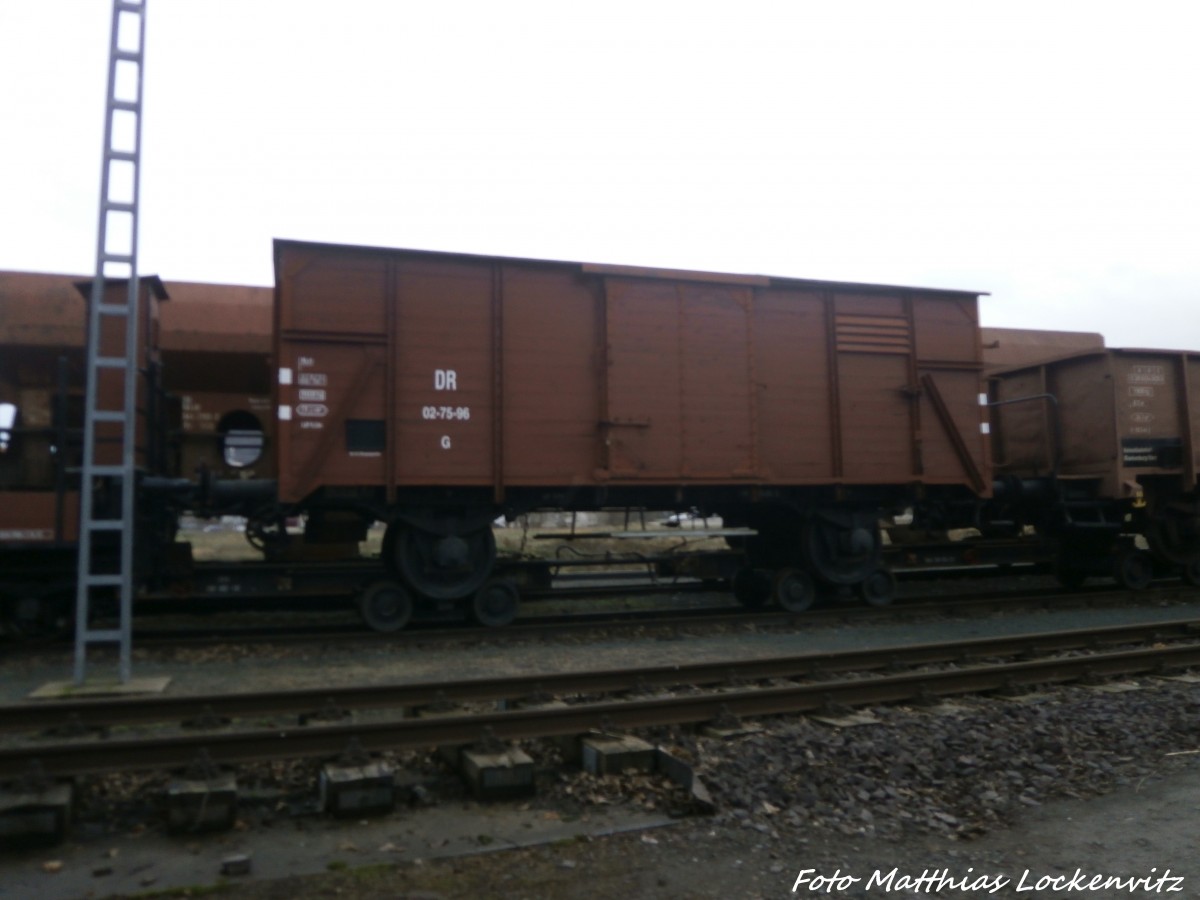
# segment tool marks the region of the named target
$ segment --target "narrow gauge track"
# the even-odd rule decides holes
[[[725,717],[807,712],[831,707],[896,702],[1076,680],[1180,669],[1200,664],[1200,629],[1200,620],[1193,618],[1165,622],[790,657],[612,671],[546,674],[500,679],[201,696],[24,703],[0,707],[0,732],[25,732],[69,722],[78,730],[186,719],[195,715],[239,717],[331,710],[403,708],[445,701],[492,701],[544,696],[550,686],[557,695],[587,695],[704,684],[710,689],[670,696],[433,717],[103,740],[21,743],[0,748],[0,778],[21,777],[35,760],[43,773],[62,776],[188,766],[202,749],[214,763],[227,764],[313,756],[338,756],[353,740],[369,751],[474,742],[488,736],[509,740],[704,721]],[[781,686],[745,687],[746,682],[795,678],[810,680]],[[837,680],[830,674],[869,671],[877,674]],[[1084,651],[1080,655],[1027,659],[1029,655]],[[1096,647],[1144,643],[1141,648],[1100,650]],[[999,657],[1019,658],[1014,662],[975,662]],[[947,663],[945,670],[923,668]],[[904,666],[915,671],[896,674]]]
[[[1066,592],[1056,588],[1022,593],[991,592],[958,599],[913,597],[882,607],[833,604],[797,613],[777,609],[749,610],[729,605],[691,608],[667,612],[662,610],[594,612],[528,616],[500,629],[433,622],[416,624],[398,633],[377,633],[351,623],[277,626],[267,625],[191,628],[187,631],[139,628],[135,633],[136,646],[146,649],[219,646],[245,640],[283,644],[340,644],[417,642],[482,642],[540,640],[561,636],[577,636],[599,631],[676,631],[683,628],[790,627],[909,618],[930,615],[976,615],[1025,609],[1070,609],[1158,603],[1178,599],[1200,599],[1200,590],[1165,581],[1142,592],[1105,588]]]

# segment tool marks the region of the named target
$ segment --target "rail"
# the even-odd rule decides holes
[[[341,754],[353,739],[369,752],[478,741],[488,736],[509,740],[697,722],[728,716],[753,716],[816,711],[830,707],[899,702],[1033,685],[1200,666],[1200,642],[1166,646],[1161,641],[1195,634],[1198,624],[1194,619],[1129,628],[1125,626],[864,651],[633,670],[535,675],[509,679],[288,692],[272,695],[221,695],[228,712],[239,704],[242,716],[320,708],[330,699],[355,708],[415,705],[420,701],[505,699],[540,694],[550,685],[557,696],[683,684],[725,684],[725,689],[687,695],[584,703],[560,707],[522,709],[377,722],[349,722],[132,738],[25,744],[0,748],[0,778],[17,777],[28,771],[33,760],[50,775],[81,775],[131,770],[184,768],[194,761],[201,747],[218,765]],[[213,697],[109,701],[77,701],[45,707],[85,722],[89,711],[134,717],[123,721],[156,721],[180,715],[181,704],[212,704]],[[760,688],[728,687],[749,680],[818,675],[876,667],[921,666],[945,662],[957,663],[951,668]],[[995,664],[962,665],[964,659],[1077,649],[1111,641],[1127,642],[1152,641],[1149,647]],[[32,728],[31,703],[0,708],[8,730],[24,715],[23,731]]]

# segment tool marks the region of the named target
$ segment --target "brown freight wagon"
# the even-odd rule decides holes
[[[1002,495],[1040,497],[1038,519],[1028,522],[1063,537],[1062,575],[1070,582],[1113,566],[1118,579],[1131,586],[1143,585],[1153,574],[1153,559],[1137,549],[1133,535],[1142,535],[1158,563],[1183,567],[1186,577],[1200,581],[1200,505],[1197,494],[1197,467],[1200,463],[1200,354],[1154,350],[1102,349],[993,373],[991,393],[998,404],[993,415],[995,465]]]
[[[753,568],[774,571],[778,593],[811,591],[810,575],[826,583],[862,586],[866,593],[890,591],[890,577],[879,568],[878,515],[904,506],[949,517],[990,492],[990,470],[981,396],[977,293],[342,246],[280,240],[275,242],[279,498],[292,510],[308,509],[310,527],[335,539],[337,514],[389,522],[384,557],[411,591],[435,599],[464,598],[484,584],[493,567],[492,518],[537,508],[700,507],[758,531],[747,547]]]

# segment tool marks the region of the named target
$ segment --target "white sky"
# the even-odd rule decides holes
[[[142,178],[141,271],[177,280],[270,284],[272,237],[980,290],[988,325],[1102,331],[1111,345],[1200,349],[1200,120],[1198,116],[1200,7],[1178,0],[1137,4],[1070,0],[819,2],[418,2],[279,0],[149,0]],[[106,0],[0,0],[0,269],[88,273],[94,264],[110,1]]]

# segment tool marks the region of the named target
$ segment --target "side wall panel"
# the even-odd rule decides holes
[[[837,379],[840,402],[838,412],[841,429],[842,477],[853,483],[894,483],[912,480],[916,471],[913,448],[912,392],[915,388],[911,366],[913,343],[911,327],[902,298],[894,296],[868,296],[839,293],[835,298],[835,337],[837,352]]]
[[[1054,413],[1048,409],[1046,401],[1010,402],[994,407],[991,414],[995,456],[993,462],[1001,474],[1028,475],[1045,475],[1050,471],[1056,450],[1053,441],[1052,417]],[[997,401],[1017,401],[1047,392],[1046,374],[1043,368],[1032,368],[998,377],[994,382],[993,399]]]
[[[1114,388],[1109,358],[1104,354],[1054,364],[1049,367],[1049,389],[1058,399],[1063,438],[1061,473],[1066,477],[1087,477],[1104,475],[1114,470],[1117,439],[1115,428]]]
[[[682,424],[681,347],[679,300],[676,284],[666,281],[643,282],[625,279],[609,279],[607,286],[606,322],[607,358],[607,407],[604,418],[605,444],[608,454],[608,469],[615,478],[677,480],[683,467],[681,439]]]
[[[278,261],[275,362],[280,374],[276,387],[280,499],[296,502],[318,487],[384,483],[383,447],[350,455],[346,440],[348,421],[385,421],[385,371],[388,277],[386,261],[380,258],[289,249]]]
[[[395,405],[392,410],[396,423],[395,476],[400,484],[489,485],[493,479],[494,329],[493,316],[493,267],[485,263],[404,259],[397,264],[395,306]]]
[[[700,481],[748,478],[756,473],[754,392],[751,387],[754,348],[751,325],[753,298],[750,289],[732,285],[610,279],[607,285],[608,412],[605,419],[611,472],[615,478]]]
[[[756,474],[754,403],[751,380],[755,347],[751,340],[752,294],[748,289],[734,286],[689,284],[681,286],[681,359],[682,431],[681,438],[683,461],[682,477],[706,480],[746,477]]]
[[[755,371],[760,463],[763,479],[777,483],[792,483],[828,479],[833,476],[832,396],[830,380],[827,306],[821,293],[772,288],[757,291],[755,301]]]
[[[600,356],[601,344],[602,286],[560,267],[507,264],[503,270],[503,462],[506,482],[515,485],[570,485],[590,482],[601,463],[599,448],[603,371]]]

